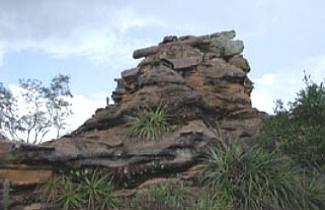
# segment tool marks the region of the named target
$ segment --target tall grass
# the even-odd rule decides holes
[[[74,209],[101,210],[109,209],[113,209],[117,207],[119,200],[117,196],[113,192],[113,186],[107,174],[102,170],[97,168],[93,169],[89,169],[73,170],[68,171],[56,176],[51,179],[41,187],[40,191],[45,202],[50,202],[65,210]]]
[[[202,180],[208,185],[214,196],[226,202],[233,204],[235,210],[295,210],[304,209],[302,201],[308,202],[303,195],[304,191],[298,178],[299,174],[291,166],[291,160],[275,152],[267,152],[257,147],[255,147],[245,150],[238,144],[230,144],[220,148],[213,148],[209,153],[206,160],[208,166]]]
[[[160,184],[149,187],[149,189],[137,193],[133,199],[129,203],[127,206],[127,209],[138,210],[186,210],[189,206],[187,205],[189,193],[185,187],[181,183],[180,185],[172,184],[166,183],[168,184]]]

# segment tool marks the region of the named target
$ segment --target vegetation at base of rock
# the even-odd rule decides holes
[[[154,209],[161,210],[169,210],[171,209],[176,210],[180,210],[187,209],[188,205],[188,199],[189,193],[183,185],[179,184],[166,183],[164,184],[160,184],[151,186],[147,189],[142,192],[138,192],[130,202],[127,206],[127,209],[138,210],[150,210]]]
[[[3,182],[3,186],[2,201],[4,210],[9,210],[10,194],[10,181],[7,179],[6,178]]]
[[[212,196],[208,194],[201,196],[190,209],[191,210],[234,210],[234,209],[231,203],[224,200],[219,199]]]
[[[216,197],[222,197],[222,199],[233,204],[236,208],[248,210],[273,209],[288,209],[288,205],[296,203],[289,200],[294,198],[296,191],[294,190],[297,185],[293,181],[293,174],[286,160],[278,157],[274,154],[266,153],[259,149],[253,148],[246,151],[237,145],[232,144],[220,149],[216,148],[211,150],[207,160],[208,164],[208,168],[203,179],[214,193]]]
[[[56,176],[55,176],[50,179],[44,184],[42,186],[40,191],[44,201],[48,203],[52,203],[56,201],[60,192],[63,182],[63,178]]]
[[[325,209],[325,180],[324,173],[320,173],[319,171],[315,170],[311,171],[302,171],[301,174],[299,182],[304,190],[303,192],[303,196],[302,205],[304,210],[306,209],[311,210],[318,210]]]
[[[82,199],[82,195],[79,186],[75,186],[71,180],[67,178],[63,178],[62,183],[62,191],[59,192],[57,198],[56,197],[56,202],[62,209],[66,210],[73,209],[77,209],[82,207],[82,203],[86,202],[83,200]]]
[[[151,209],[160,210],[221,210],[234,210],[230,203],[220,200],[209,195],[207,191],[201,189],[197,192],[191,188],[191,187],[181,183],[161,183],[150,186],[138,192],[129,200],[125,201],[126,205],[121,209],[132,210],[153,210]]]
[[[277,101],[275,109],[275,115],[268,118],[264,121],[262,130],[261,141],[264,147],[270,150],[277,149],[289,156],[303,167],[312,168],[325,166],[325,154],[324,156],[325,147],[325,86],[324,82],[317,84],[311,80],[307,75],[304,79],[305,81],[306,87],[298,93],[296,98],[293,102],[289,102],[289,108],[286,109],[281,101]]]
[[[134,136],[145,140],[154,140],[162,136],[162,134],[168,129],[169,121],[168,123],[169,117],[168,113],[164,110],[163,106],[160,105],[155,108],[146,107],[139,111],[133,115],[128,117],[128,121],[129,133],[130,136]]]
[[[268,152],[257,146],[248,149],[244,149],[238,144],[225,144],[224,147],[211,149],[207,157],[207,169],[202,179],[209,187],[214,196],[226,202],[233,204],[234,209],[247,210],[286,210],[290,209],[305,210],[307,206],[309,209],[320,210],[325,208],[325,200],[322,200],[325,191],[323,187],[324,186],[316,176],[306,175],[301,173],[293,167],[293,161],[277,152]],[[316,181],[322,187],[316,189]],[[306,185],[300,184],[304,180],[306,181]]]
[[[119,202],[118,197],[114,195],[112,183],[107,175],[104,171],[98,168],[92,169],[72,170],[63,173],[58,176],[54,177],[41,187],[40,193],[43,194],[43,198],[46,202],[50,202],[64,209],[76,209],[80,208],[90,210],[96,210],[111,209],[116,207]]]

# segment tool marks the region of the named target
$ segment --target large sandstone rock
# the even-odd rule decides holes
[[[246,144],[251,144],[255,142],[258,135],[261,118],[259,112],[251,106],[250,94],[254,85],[246,75],[250,70],[248,62],[241,54],[244,48],[242,40],[234,40],[235,34],[234,30],[202,36],[165,37],[159,45],[137,50],[133,53],[133,58],[144,58],[137,67],[122,72],[120,79],[116,79],[117,87],[112,96],[115,103],[104,108],[98,109],[95,114],[76,130],[63,138],[35,146],[20,144],[0,143],[0,179],[8,178],[16,185],[32,185],[43,181],[59,168],[73,168],[97,166],[104,167],[114,175],[114,181],[122,188],[135,188],[143,183],[147,183],[158,178],[176,178],[180,180],[195,180],[203,168],[200,162],[201,158],[210,146],[217,144],[221,141],[233,141],[238,140]],[[159,138],[151,141],[128,135],[127,118],[145,107],[153,108],[163,106],[166,112],[171,114],[170,130]],[[13,175],[13,170],[23,174],[24,170],[32,174],[28,180],[19,175]]]

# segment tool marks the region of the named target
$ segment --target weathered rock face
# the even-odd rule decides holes
[[[151,179],[162,177],[176,177],[181,180],[196,179],[198,174],[201,170],[200,163],[200,158],[212,144],[216,144],[220,141],[230,141],[239,140],[249,145],[257,139],[261,118],[259,112],[251,106],[250,94],[254,85],[246,75],[250,70],[248,62],[241,54],[244,48],[242,40],[234,40],[235,31],[228,31],[199,37],[191,36],[178,37],[172,36],[165,37],[159,45],[134,51],[133,58],[144,58],[136,68],[123,71],[120,79],[117,79],[117,87],[112,96],[115,103],[104,108],[98,109],[94,115],[69,136],[37,146],[6,144],[0,144],[0,178],[9,178],[15,184],[27,184],[31,185],[42,181],[58,168],[66,167],[75,168],[93,166],[101,166],[106,168],[114,175],[116,183],[122,188],[134,188]],[[159,139],[150,141],[127,135],[129,130],[127,126],[127,117],[146,107],[158,108],[162,104],[166,112],[171,114],[170,130]],[[21,171],[23,165],[29,172],[34,170],[40,175],[24,183],[16,176],[10,175],[14,170]]]

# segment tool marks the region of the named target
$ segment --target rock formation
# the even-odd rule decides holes
[[[121,72],[121,78],[116,79],[117,87],[112,96],[115,103],[104,108],[98,109],[92,117],[68,136],[40,145],[29,145],[9,143],[0,143],[0,179],[8,178],[13,185],[25,190],[33,188],[21,188],[21,186],[33,186],[47,179],[60,168],[75,168],[97,166],[104,167],[113,174],[115,183],[123,189],[134,189],[145,182],[157,178],[176,178],[180,180],[195,180],[202,169],[200,159],[211,145],[224,141],[233,141],[238,140],[248,145],[256,141],[261,118],[260,113],[251,106],[250,95],[254,85],[247,76],[250,70],[248,62],[241,54],[244,48],[242,40],[235,40],[235,31],[227,31],[203,36],[167,36],[156,46],[136,50],[132,56],[136,59],[143,58],[137,67]],[[128,135],[128,117],[148,107],[155,108],[161,106],[166,112],[170,114],[169,131],[163,134],[160,138],[153,140],[147,140]],[[22,203],[34,202],[27,196],[17,191],[18,201]]]

